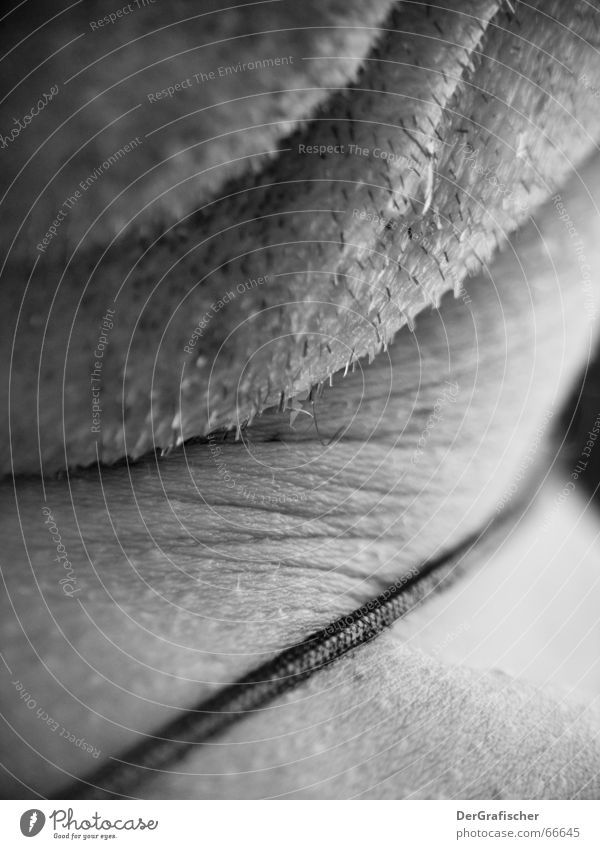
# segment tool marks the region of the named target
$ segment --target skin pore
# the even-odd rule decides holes
[[[576,17],[570,39],[554,38],[561,3],[525,8],[517,23],[492,2],[439,13],[442,39],[421,4],[403,4],[392,23],[409,34],[406,44],[388,32],[377,46],[381,64],[367,62],[352,96],[333,93],[309,127],[300,126],[292,157],[281,153],[254,178],[243,172],[224,198],[156,241],[125,234],[90,275],[103,251],[83,246],[67,269],[56,257],[41,266],[47,286],[35,285],[18,312],[27,278],[20,274],[4,305],[18,331],[13,352],[12,455],[6,439],[5,467],[33,474],[2,482],[2,651],[5,794],[52,794],[248,670],[372,597],[420,563],[454,546],[489,521],[549,410],[558,410],[594,347],[594,327],[572,235],[550,195],[558,191],[591,268],[598,264],[598,163],[593,154],[597,115],[588,108],[589,92],[569,78],[555,99],[546,93],[576,54],[583,70],[596,54],[581,42],[587,18]],[[597,721],[592,711],[545,696],[523,683],[446,665],[406,647],[408,620],[193,755],[175,774],[156,776],[144,790],[154,796],[390,795],[488,797],[593,795],[598,789]],[[89,367],[102,316],[125,278],[103,372],[104,420],[100,439],[89,431]],[[199,344],[188,344],[198,320],[234,285],[267,276],[269,283],[245,289],[214,311]],[[148,452],[222,424],[243,424],[255,412],[245,429],[186,443],[162,458]],[[53,475],[57,467],[94,460],[98,441],[101,460],[116,460],[128,445],[138,462]],[[299,153],[298,144],[358,144],[374,155]],[[515,44],[525,81],[505,83],[498,63]],[[413,130],[444,139],[430,187],[431,159]],[[215,362],[213,394],[204,368],[240,321],[242,327]],[[391,109],[384,87],[414,94]],[[454,140],[465,127],[482,158]],[[512,196],[481,175],[482,159]],[[480,568],[486,551],[474,552],[462,568]],[[456,278],[439,276],[445,250]],[[58,733],[37,715],[38,708],[59,724]],[[99,756],[70,741],[86,739]],[[45,481],[39,473],[38,423]],[[166,284],[146,300],[167,269]],[[560,73],[539,54],[556,56]],[[387,145],[395,159],[374,156]],[[23,691],[37,704],[24,709]],[[375,113],[375,126],[360,121]]]

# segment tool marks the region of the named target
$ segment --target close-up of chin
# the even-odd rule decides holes
[[[0,445],[0,795],[4,800],[240,800],[244,799],[591,800],[600,794],[600,0],[243,0],[21,1],[2,13],[0,75],[1,440]]]

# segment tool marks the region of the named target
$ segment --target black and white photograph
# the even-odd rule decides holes
[[[594,0],[142,0],[11,0],[0,14],[0,401],[0,842],[120,839],[122,845],[299,845],[389,840],[392,821],[419,817],[396,836],[400,846],[540,844],[582,848],[600,843],[600,613],[600,2]],[[337,823],[325,834],[312,818],[315,804]],[[231,837],[201,826],[214,812]]]

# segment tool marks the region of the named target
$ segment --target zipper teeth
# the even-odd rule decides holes
[[[378,636],[382,631],[422,602],[428,594],[448,584],[455,576],[460,562],[487,531],[488,527],[472,535],[452,550],[426,562],[406,579],[398,581],[385,591],[359,608],[306,637],[303,641],[287,649],[193,708],[183,710],[180,716],[164,726],[159,733],[128,749],[121,758],[111,758],[108,763],[74,784],[69,791],[50,798],[85,799],[135,798],[132,794],[156,772],[171,768],[183,760],[195,746],[201,745],[230,727],[250,713],[260,710],[277,697],[294,689],[314,673]]]

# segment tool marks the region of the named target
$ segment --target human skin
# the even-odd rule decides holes
[[[419,309],[412,333],[405,324],[385,351],[361,357],[343,321],[337,342],[355,368],[331,369],[332,382],[310,401],[299,392],[291,409],[266,408],[240,435],[189,443],[163,458],[147,455],[133,465],[77,471],[58,479],[22,477],[3,483],[3,655],[12,673],[47,713],[101,750],[100,762],[261,662],[369,599],[406,572],[487,525],[548,410],[558,410],[591,352],[596,336],[572,241],[560,209],[567,210],[591,268],[598,268],[598,167],[594,157],[561,179],[560,200],[547,199],[549,184],[530,199],[532,218],[511,238],[519,217],[510,206],[496,233],[477,212],[483,203],[470,189],[481,191],[489,209],[499,199],[463,163],[462,207],[475,217],[468,244],[488,245],[489,262],[455,296],[449,291],[436,308]],[[526,684],[444,665],[405,648],[398,627],[374,645],[364,647],[265,712],[238,724],[225,738],[187,761],[185,772],[211,774],[210,778],[161,775],[145,790],[148,794],[199,797],[306,795],[583,797],[598,794],[597,721],[592,710],[536,691]],[[24,708],[15,687],[5,686],[3,715],[8,726],[5,793],[53,793],[98,764],[87,752],[52,732]],[[65,573],[41,507],[49,508],[74,571],[69,596],[58,578]],[[418,245],[439,237],[419,218],[408,250],[424,256],[412,270],[427,278],[431,256]],[[223,335],[232,316],[224,309],[210,327]],[[32,459],[18,441],[13,460],[25,466]],[[240,342],[235,380],[243,371],[248,353]],[[473,569],[488,555],[485,546],[464,565]],[[559,135],[565,149],[572,129],[568,120]],[[49,458],[59,457],[62,445],[48,442]],[[550,145],[538,153],[540,166],[549,162]],[[373,234],[362,221],[366,250]],[[354,310],[362,316],[359,289]],[[490,258],[497,240],[506,244]],[[337,314],[349,308],[334,301]],[[407,232],[401,221],[393,235]],[[342,734],[336,716],[347,722]]]
[[[589,41],[593,9],[570,18],[561,3],[523,9],[514,21],[498,3],[469,3],[429,16],[424,5],[395,8],[350,94],[333,92],[315,118],[287,138],[286,148],[257,174],[245,174],[180,222],[150,231],[138,217],[114,243],[93,246],[93,234],[64,259],[53,240],[32,265],[31,248],[5,269],[11,284],[0,292],[2,312],[10,318],[2,350],[11,367],[12,395],[6,382],[3,387],[10,409],[11,434],[2,445],[4,471],[51,473],[65,467],[139,456],[157,446],[164,450],[219,426],[240,427],[267,407],[296,396],[343,368],[350,358],[379,353],[399,329],[440,299],[447,289],[459,290],[466,273],[479,271],[497,247],[591,152],[600,127],[591,92],[577,78],[595,66],[595,44]],[[102,366],[102,423],[93,418],[89,384],[97,362]],[[106,309],[116,311],[106,350],[96,347]],[[305,143],[339,146],[343,152],[322,157],[300,152]],[[205,317],[199,345],[192,336]],[[411,240],[412,229],[426,233],[426,238]],[[564,15],[567,21],[551,22],[549,14]],[[248,289],[248,280],[267,280]],[[509,71],[505,56],[516,57]],[[70,217],[79,216],[80,199]],[[566,39],[561,24],[573,30]],[[352,144],[370,155],[355,154]],[[361,211],[377,218],[361,219]]]

